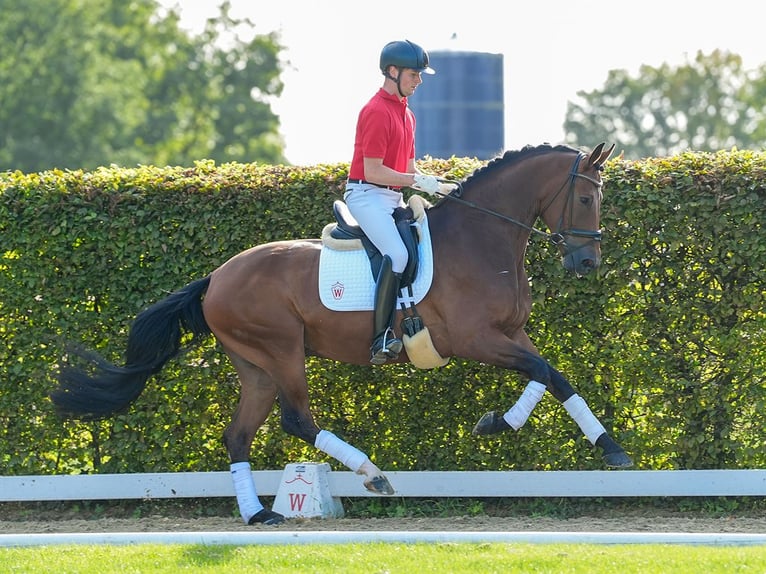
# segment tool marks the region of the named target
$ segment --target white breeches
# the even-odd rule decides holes
[[[402,192],[377,187],[370,184],[348,184],[344,195],[344,199],[350,211],[370,240],[383,255],[387,255],[391,258],[393,273],[403,273],[408,260],[408,253],[394,222],[392,214],[396,207],[405,207]]]

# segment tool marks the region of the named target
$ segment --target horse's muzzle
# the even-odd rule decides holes
[[[585,275],[593,271],[598,268],[601,262],[601,256],[598,244],[594,242],[589,243],[571,250],[569,248],[561,257],[562,264],[567,271],[573,272],[579,276]]]

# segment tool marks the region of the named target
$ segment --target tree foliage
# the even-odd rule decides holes
[[[572,143],[580,141],[614,141],[627,158],[660,157],[691,151],[714,151],[736,147],[740,149],[762,149],[766,140],[766,66],[754,71],[745,71],[740,56],[717,50],[708,55],[698,52],[695,59],[675,68],[664,62],[658,69],[647,65],[641,66],[637,77],[632,76],[625,70],[610,70],[604,88],[588,92],[578,92],[581,103],[569,102],[564,126],[566,141]]]
[[[173,10],[163,14],[156,0],[0,0],[0,50],[5,56],[0,63],[0,168],[30,172],[53,168],[92,168],[111,164],[192,165],[194,160],[284,162],[278,118],[272,111],[268,100],[282,93],[280,47],[276,34],[254,35],[251,21],[231,19],[227,2],[197,37],[179,28],[179,16]]]

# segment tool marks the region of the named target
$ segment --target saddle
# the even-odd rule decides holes
[[[351,240],[360,241],[370,261],[371,271],[374,278],[378,277],[383,256],[366,235],[350,212],[346,204],[341,199],[333,202],[333,212],[336,220],[336,224],[329,234],[334,240]],[[408,253],[408,262],[402,274],[400,288],[405,288],[411,285],[417,275],[419,260],[418,246],[419,238],[415,224],[416,220],[412,207],[399,207],[394,210],[392,216]]]
[[[410,361],[418,368],[428,369],[447,365],[449,358],[440,357],[431,340],[430,333],[416,309],[413,284],[425,282],[426,290],[430,284],[429,267],[432,263],[429,245],[419,245],[421,239],[429,243],[425,211],[432,205],[420,195],[414,195],[409,198],[408,207],[396,209],[392,215],[408,253],[408,262],[402,276],[399,302],[403,317],[401,323],[402,339]],[[322,242],[329,251],[364,251],[369,260],[374,284],[382,264],[383,256],[366,236],[344,202],[337,199],[332,206],[336,223],[327,223],[322,232]],[[358,261],[363,265],[364,257],[360,252]],[[422,250],[425,258],[422,263],[419,256]],[[320,283],[322,272],[322,266],[320,262]],[[426,233],[420,238],[424,226]],[[336,285],[330,283],[329,287],[334,289]],[[417,277],[420,270],[421,277]]]

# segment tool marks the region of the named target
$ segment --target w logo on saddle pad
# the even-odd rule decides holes
[[[349,311],[370,310],[374,309],[374,295],[375,283],[371,270],[370,261],[366,252],[359,241],[329,239],[328,229],[336,224],[328,224],[323,233],[323,245],[320,255],[318,285],[321,302],[329,309],[336,311]],[[427,218],[424,212],[413,225],[417,227],[420,239],[417,246],[419,259],[418,272],[412,284],[412,297],[407,292],[404,298],[401,292],[397,302],[397,307],[404,303],[408,306],[421,302],[430,288],[433,277],[433,254]]]

